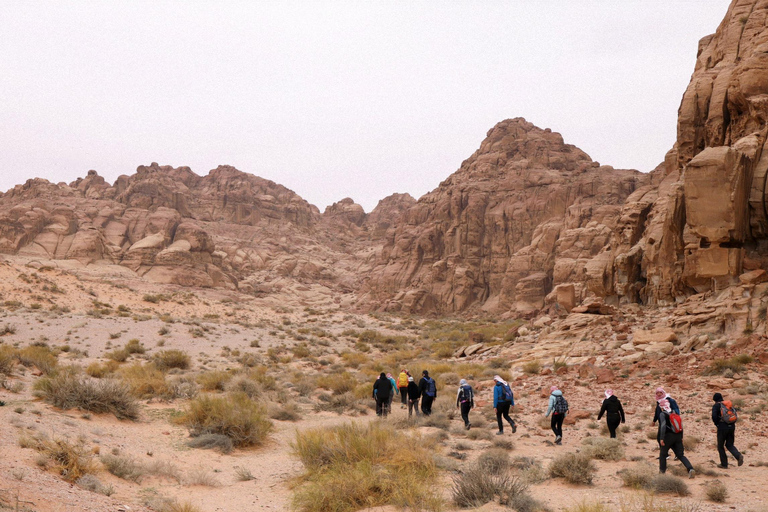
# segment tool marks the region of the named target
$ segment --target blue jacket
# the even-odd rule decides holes
[[[395,395],[399,395],[399,390],[397,386],[396,382],[394,378],[389,378],[387,379],[391,382]]]
[[[504,402],[502,399],[502,384],[499,382],[497,382],[494,388],[494,397],[493,408],[497,408],[498,404]],[[514,400],[513,393],[510,399],[510,405],[513,406],[515,405]]]

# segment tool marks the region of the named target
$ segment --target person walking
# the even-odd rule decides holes
[[[507,382],[498,375],[494,375],[495,384],[494,389],[494,409],[496,413],[498,428],[497,435],[502,435],[504,428],[502,418],[506,420],[510,425],[513,433],[515,433],[517,429],[516,425],[509,415],[510,408],[514,405],[514,399],[513,394]]]
[[[605,412],[606,415],[607,426],[610,434],[610,438],[616,438],[616,430],[620,423],[625,423],[625,414],[621,402],[614,394],[612,389],[605,390],[605,397],[601,409],[597,418],[598,422],[602,417]]]
[[[680,411],[679,407],[677,403],[662,387],[658,387],[655,392],[656,403],[652,425],[653,426],[659,421],[659,417],[662,412],[659,403],[663,400],[667,400],[670,406],[672,412],[679,415]],[[660,443],[661,438],[659,437],[660,429],[657,432],[657,443]]]
[[[737,460],[738,466],[742,466],[744,461],[744,457],[734,445],[735,435],[735,426],[737,419],[736,411],[733,407],[732,402],[724,400],[722,394],[718,392],[714,394],[713,399],[715,403],[712,408],[711,418],[717,429],[717,448],[721,462],[716,466],[721,469],[728,469],[728,462],[726,448]]]
[[[689,460],[685,457],[684,452],[682,420],[678,414],[673,412],[670,404],[668,400],[663,399],[658,403],[661,410],[659,417],[659,444],[660,448],[659,461],[659,470],[661,474],[665,474],[669,450],[671,449],[675,455],[677,459],[681,461],[685,468],[688,470],[689,478],[694,478],[695,472],[693,467]]]
[[[408,414],[410,418],[414,409],[417,416],[421,415],[420,414],[419,409],[419,403],[421,395],[421,391],[418,385],[414,381],[413,377],[409,376],[408,379],[407,393],[408,401]]]
[[[386,376],[386,374],[382,372],[379,378],[374,382],[372,395],[376,403],[376,414],[380,417],[386,417],[388,413],[388,406],[392,390],[392,384]]]
[[[407,404],[408,396],[407,397],[408,379],[409,377],[407,369],[402,369],[398,377],[397,382],[401,399],[401,409],[405,409]]]
[[[422,372],[423,376],[419,383],[419,388],[421,392],[421,410],[423,414],[427,416],[431,415],[432,407],[433,403],[437,395],[435,379],[430,378],[427,369]]]
[[[474,392],[472,388],[465,379],[461,379],[458,387],[456,404],[457,408],[460,408],[461,416],[464,422],[466,430],[469,430],[471,426],[469,419],[469,412],[474,406]]]
[[[562,444],[562,424],[569,410],[568,403],[560,389],[556,386],[552,386],[550,396],[549,395],[548,408],[545,417],[546,417],[552,414],[551,423],[551,428],[555,436],[555,444],[560,445]]]
[[[391,405],[395,396],[399,394],[399,390],[396,382],[391,373],[387,373],[386,376],[390,382],[392,387],[392,392],[390,395],[388,405],[389,412],[391,412]]]

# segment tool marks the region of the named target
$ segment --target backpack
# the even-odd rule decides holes
[[[505,402],[511,402],[513,398],[513,395],[510,386],[507,384],[501,384],[501,388],[500,401]]]
[[[436,395],[436,387],[434,379],[426,377],[425,378],[425,379],[427,383],[427,388],[425,392],[426,395],[431,397],[435,397]]]
[[[673,433],[679,433],[683,432],[682,419],[679,414],[673,412],[668,414],[669,424],[671,429]]]
[[[561,395],[556,396],[555,404],[553,409],[555,413],[560,414],[565,414],[569,409],[567,400]]]
[[[464,402],[473,402],[473,394],[472,390],[470,386],[461,386],[459,396],[459,401],[463,403]]]
[[[735,424],[738,419],[736,411],[733,407],[732,402],[729,400],[720,402],[720,422],[729,425]]]

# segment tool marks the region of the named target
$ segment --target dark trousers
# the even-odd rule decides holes
[[[498,402],[496,409],[496,414],[499,431],[503,432],[504,429],[502,419],[503,417],[508,423],[509,421],[510,426],[514,426],[514,422],[509,415],[509,411],[511,406],[511,402]]]
[[[376,400],[376,412],[377,416],[381,416],[386,417],[389,411],[389,402],[390,398],[388,397],[381,399],[377,397]]]
[[[660,473],[665,473],[667,464],[667,458],[670,448],[675,455],[682,463],[689,472],[693,467],[689,461],[684,455],[683,437],[682,432],[675,434],[676,433],[667,434],[664,439],[664,446],[660,446],[659,465]]]
[[[615,417],[609,413],[606,418],[607,418],[607,426],[610,434],[610,438],[616,438],[616,431],[621,422],[621,418],[619,414],[616,414]]]
[[[462,402],[460,405],[461,416],[464,422],[465,426],[467,426],[470,424],[469,419],[469,413],[471,409],[471,402]]]
[[[557,413],[552,413],[551,420],[551,428],[556,436],[562,437],[562,425],[565,418],[565,414]]]
[[[413,400],[408,399],[408,414],[410,418],[412,416],[412,412],[415,410],[416,415],[419,416],[419,398],[417,398]]]
[[[432,404],[435,398],[427,395],[423,395],[421,402],[421,410],[424,415],[431,415],[432,409]]]
[[[720,465],[727,467],[728,465],[728,461],[726,452],[726,448],[737,460],[741,457],[741,455],[734,445],[735,435],[735,427],[724,429],[718,427],[717,434],[717,447],[720,459]]]
[[[407,403],[407,387],[400,387],[399,389],[401,400],[401,404],[406,405]]]

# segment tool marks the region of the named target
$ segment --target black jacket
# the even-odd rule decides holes
[[[725,423],[721,421],[721,413],[720,402],[716,402],[713,406],[711,416],[713,422],[719,430],[727,431],[730,430],[735,429],[735,424]]]
[[[613,395],[603,401],[601,409],[597,419],[600,420],[605,412],[609,419],[616,419],[620,414],[621,422],[624,423],[625,421],[625,416],[623,408],[621,403],[619,399],[614,395]]]
[[[373,397],[382,400],[388,400],[392,392],[392,386],[391,381],[387,378],[380,378],[376,380],[373,386]]]
[[[429,382],[427,381],[427,377],[422,377],[422,378],[419,383],[419,388],[423,396],[426,395],[429,388]],[[436,385],[436,381],[435,384],[435,396],[432,398],[436,398],[437,394]],[[433,380],[431,377],[429,379]]]
[[[418,400],[421,396],[421,392],[419,386],[414,382],[412,381],[408,383],[407,391],[408,399],[411,400]]]

